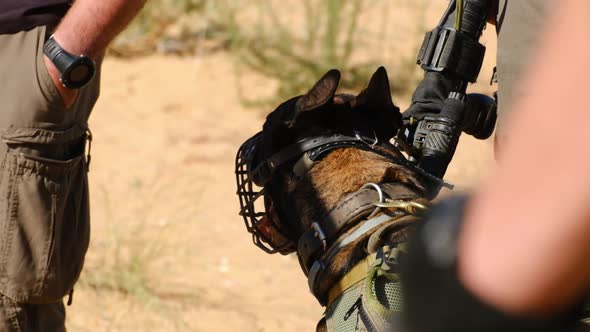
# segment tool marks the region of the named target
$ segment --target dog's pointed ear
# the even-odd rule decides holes
[[[394,136],[399,128],[402,126],[402,116],[399,108],[393,103],[388,76],[385,68],[380,67],[374,74],[370,80],[368,87],[357,96],[352,107],[358,108],[362,113],[369,112],[371,120],[375,122],[373,129],[382,137],[390,138]]]
[[[389,79],[386,71],[384,67],[379,67],[377,71],[373,75],[370,80],[368,87],[359,94],[356,98],[356,105],[360,106],[365,105],[377,111],[384,110],[389,110],[393,108],[396,108],[392,100]]]
[[[338,70],[332,69],[325,74],[314,86],[308,93],[302,96],[297,100],[292,118],[288,120],[288,125],[292,126],[297,118],[303,113],[315,110],[333,103],[334,98],[340,82],[341,75]]]

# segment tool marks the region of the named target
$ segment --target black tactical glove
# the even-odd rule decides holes
[[[429,115],[438,114],[442,108],[444,102],[448,97],[453,87],[453,81],[444,77],[441,73],[435,72],[426,72],[423,79],[418,86],[413,94],[411,106],[403,114],[404,121],[409,121],[410,117],[418,121]]]
[[[410,135],[407,136],[409,145],[412,145],[413,133],[418,122],[428,116],[437,116],[441,111],[444,104],[457,82],[446,77],[442,74],[437,72],[426,72],[424,78],[417,87],[413,95],[411,105],[403,114],[404,125],[410,129]],[[490,137],[494,130],[497,117],[497,104],[495,100],[488,96],[480,94],[467,94],[465,101],[465,110],[460,124],[462,131],[478,139],[484,140]]]

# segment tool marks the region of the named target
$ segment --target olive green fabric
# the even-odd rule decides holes
[[[83,88],[73,106],[67,109],[43,62],[42,47],[48,36],[46,27],[39,27],[30,31],[7,35],[0,35],[0,77],[2,81],[0,92],[0,210],[0,292],[2,299],[0,331],[63,331],[63,318],[62,300],[73,288],[81,272],[90,237],[88,195],[87,162],[85,148],[88,129],[87,120],[99,94],[99,75],[87,87]],[[39,319],[43,321],[62,321],[51,328],[37,325]],[[15,325],[15,309],[23,323]]]
[[[365,310],[365,314],[370,316],[374,324],[378,324],[380,331],[387,331],[390,329],[382,327],[390,325],[385,321],[388,319],[392,320],[392,324],[399,323],[399,318],[398,314],[402,311],[401,287],[398,281],[396,281],[381,277],[375,277],[374,279],[363,281],[345,291],[342,295],[338,297],[331,307],[327,309],[325,314],[328,331],[347,332],[359,332],[371,330],[365,324],[361,316],[360,310]],[[364,293],[367,283],[369,281],[371,289],[370,299],[366,297],[369,295]],[[375,310],[374,306],[382,307],[381,310]],[[374,302],[370,302],[373,306],[369,305],[369,300]]]
[[[337,298],[330,308],[327,309],[325,313],[327,331],[349,332],[366,331],[366,329],[359,316],[359,309],[356,305],[359,300],[363,290],[364,282],[361,282],[350,288]]]
[[[65,309],[63,302],[59,302],[50,304],[28,304],[18,303],[6,297],[0,295],[0,331],[4,332],[7,331],[37,331],[60,332],[65,332]]]
[[[559,2],[548,0],[499,0],[499,7],[497,20],[498,38],[497,64],[498,76],[498,100],[499,106],[498,113],[497,136],[501,141],[507,133],[506,126],[510,122],[508,118],[511,104],[520,97],[528,93],[527,88],[518,85],[525,70],[535,70],[527,67],[535,55],[535,50],[546,27],[548,17],[551,10],[551,5]]]
[[[398,276],[393,270],[397,269],[399,256],[406,251],[403,243],[392,249],[385,247],[378,249],[387,259],[386,263],[382,257],[375,261],[366,275],[365,279],[357,283],[342,293],[325,312],[326,326],[328,331],[347,332],[382,331],[389,331],[399,324],[402,305],[401,287]]]

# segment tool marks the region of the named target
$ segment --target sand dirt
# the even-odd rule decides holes
[[[81,282],[76,289],[73,306],[68,308],[68,329],[74,331],[312,331],[323,310],[307,291],[307,283],[294,256],[269,256],[254,247],[237,212],[234,177],[234,159],[236,150],[244,140],[260,129],[266,110],[242,108],[237,93],[234,57],[226,52],[190,57],[153,56],[130,60],[106,59],[103,70],[102,96],[90,121],[94,136],[91,171],[92,240]],[[493,165],[492,141],[482,142],[464,136],[447,178],[461,189],[472,187]],[[487,83],[494,60],[495,41],[491,33],[486,39],[490,52],[479,84],[472,90],[482,92],[494,91]],[[248,74],[244,81],[250,96],[267,95],[274,84]],[[436,9],[444,5],[444,1],[436,1]],[[409,101],[405,99],[396,101],[403,106]]]

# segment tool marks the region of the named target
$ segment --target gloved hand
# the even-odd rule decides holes
[[[439,114],[445,101],[453,89],[455,82],[448,78],[437,72],[426,72],[424,78],[418,86],[413,94],[411,106],[402,114],[404,123],[412,131],[417,123],[425,117]],[[464,132],[478,139],[486,139],[490,137],[494,130],[497,117],[497,105],[494,99],[488,96],[479,94],[468,94],[466,100],[466,104],[464,114],[461,125]],[[409,135],[410,139],[414,135]]]
[[[429,115],[438,114],[452,89],[453,85],[453,81],[436,72],[426,72],[424,78],[420,83],[413,94],[411,106],[403,113],[403,120],[408,122],[411,117],[418,121]]]

